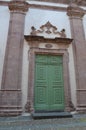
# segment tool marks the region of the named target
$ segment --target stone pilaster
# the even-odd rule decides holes
[[[76,110],[80,112],[85,111],[86,111],[86,44],[84,32],[83,23],[83,17],[85,14],[84,10],[76,5],[76,3],[75,5],[74,3],[70,5],[67,10],[67,13],[70,19],[71,30],[72,38],[74,39],[73,44],[73,49],[74,55],[75,67],[76,79],[76,83],[77,87],[76,85],[77,102],[77,106]]]
[[[24,33],[25,15],[28,9],[28,4],[26,2],[22,1],[11,1],[9,5],[10,15],[10,20],[9,27],[8,38],[7,43],[5,56],[4,63],[3,71],[2,84],[0,92],[0,115],[17,115],[21,113],[22,111],[22,101],[21,84],[22,66],[22,59],[23,47]]]

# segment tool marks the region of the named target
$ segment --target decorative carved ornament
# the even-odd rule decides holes
[[[28,3],[23,1],[10,1],[9,6],[10,11],[14,11],[27,12],[28,10]]]
[[[45,45],[45,47],[50,49],[51,47],[52,49],[52,44],[48,43]]]
[[[73,39],[67,38],[66,39],[65,29],[61,29],[63,30],[59,32],[58,30],[57,32],[57,27],[52,25],[49,21],[46,23],[47,24],[41,26],[39,30],[36,30],[36,28],[32,26],[31,28],[32,30],[30,34],[31,35],[24,35],[25,39],[28,43],[28,45],[32,48],[37,47],[35,48],[39,48],[40,43],[46,43],[45,46],[46,48],[50,49],[54,46],[51,44],[55,44],[55,45],[57,44],[60,49],[64,48],[64,49],[68,48],[69,44],[71,43]],[[48,36],[50,37],[44,37],[43,33],[44,35],[45,33],[50,35]],[[38,34],[42,34],[43,35],[38,35]],[[51,36],[54,35],[54,37]]]
[[[57,27],[53,25],[48,21],[47,23],[41,26],[39,30],[35,30],[37,29],[33,26],[31,27],[31,31],[32,30],[30,34],[34,36],[35,36],[41,33],[42,35],[42,33],[51,34],[57,35],[58,38],[58,36],[62,38],[66,38],[65,29],[63,29],[59,32],[58,30],[57,32]]]

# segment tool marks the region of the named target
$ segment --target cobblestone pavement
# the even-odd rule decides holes
[[[62,118],[46,119],[36,120],[32,119],[30,116],[26,116],[10,117],[0,117],[0,130],[86,130],[86,115],[84,114],[82,115],[75,115],[71,118]]]

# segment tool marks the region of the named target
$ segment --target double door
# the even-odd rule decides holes
[[[63,57],[59,55],[45,55],[37,54],[35,58],[35,73],[34,90],[34,105],[35,111],[41,111],[39,110],[50,111],[64,111],[64,89],[63,72]]]

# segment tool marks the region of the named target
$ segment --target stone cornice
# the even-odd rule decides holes
[[[58,4],[56,3],[61,4],[65,4],[69,5],[71,2],[75,2],[80,6],[86,6],[86,0],[38,0],[36,1],[43,2],[54,3]],[[27,0],[29,1],[31,0]]]
[[[44,5],[32,4],[28,4],[28,8],[33,8],[40,9],[47,10],[60,11],[64,11],[62,12],[66,11],[66,7],[52,6]],[[4,1],[0,1],[0,6],[9,6],[10,4],[10,2]]]
[[[29,5],[27,2],[21,1],[10,1],[9,4],[9,10],[12,11],[27,12],[28,11]]]
[[[56,6],[43,5],[33,4],[29,4],[30,9],[31,8],[35,8],[40,9],[47,10],[60,11],[64,12],[68,9],[66,7]]]
[[[52,48],[54,44],[58,46],[58,49],[62,49],[66,50],[69,46],[71,43],[73,39],[67,38],[57,38],[59,37],[51,38],[46,38],[42,36],[37,36],[25,35],[25,37],[24,35],[25,39],[27,42],[31,50],[31,48],[40,48],[40,44],[43,44],[46,50],[47,49],[52,49]]]
[[[29,42],[35,42],[33,43],[37,42],[50,43],[55,43],[62,44],[60,43],[66,44],[70,44],[71,43],[73,39],[67,38],[46,38],[42,36],[36,36],[26,35],[24,36],[26,41]]]
[[[51,0],[38,0],[36,1],[45,2],[49,2],[47,3],[51,2],[54,3],[67,4],[68,5],[73,1],[74,1],[80,6],[86,6],[86,1],[84,0],[71,0],[71,1],[69,0],[53,0],[55,1]],[[8,1],[2,0],[4,1],[0,1],[0,5],[8,5],[9,1]]]
[[[71,17],[74,16],[72,17],[76,17],[81,18],[85,15],[86,11],[84,10],[74,3],[70,5],[67,9],[67,15]]]
[[[54,6],[43,5],[33,4],[29,4],[28,3],[27,8],[35,8],[39,9],[48,10],[59,11],[66,12],[67,11],[69,7],[67,9],[66,7]],[[0,6],[7,6],[11,5],[9,1],[8,2],[6,1],[0,1]],[[86,10],[83,11],[86,13]],[[11,9],[13,8],[11,7],[10,7]],[[12,2],[12,1],[11,0],[11,2]],[[17,0],[17,2],[18,2],[18,1]],[[25,2],[24,1],[24,3],[25,3]]]

